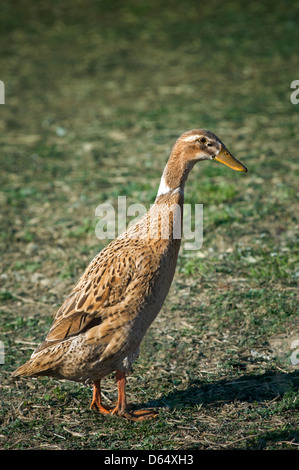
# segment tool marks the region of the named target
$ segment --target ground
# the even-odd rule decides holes
[[[0,192],[1,210],[1,290],[0,343],[5,350],[1,366],[0,448],[7,449],[298,449],[298,351],[299,331],[297,303],[298,275],[298,139],[299,105],[292,104],[290,83],[295,80],[298,61],[298,3],[255,1],[245,4],[212,0],[203,4],[189,0],[183,3],[122,1],[32,2],[1,1],[0,22],[1,79],[5,85],[5,105],[0,105],[1,156]],[[118,195],[127,196],[127,204],[141,203],[149,207],[155,198],[160,176],[175,139],[186,130],[203,127],[212,130],[248,168],[248,174],[239,174],[216,162],[202,162],[193,169],[186,187],[186,203],[204,205],[204,232],[202,249],[194,251],[181,248],[175,279],[165,305],[145,337],[139,357],[128,380],[128,400],[135,405],[157,407],[160,416],[150,422],[134,423],[90,411],[91,387],[47,378],[10,380],[11,372],[25,361],[46,334],[55,313],[90,260],[108,242],[95,237],[96,207],[104,201],[116,205]],[[116,400],[115,379],[111,376],[102,383],[106,401]]]

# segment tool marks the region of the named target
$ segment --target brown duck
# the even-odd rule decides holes
[[[198,161],[207,160],[216,160],[238,171],[247,172],[243,164],[233,157],[217,136],[207,130],[191,130],[181,135],[174,145],[163,173],[155,202],[148,212],[133,226],[116,239],[112,241],[93,259],[72,291],[56,314],[53,324],[45,339],[33,353],[30,359],[13,373],[13,377],[24,376],[46,376],[86,383],[93,383],[93,396],[91,407],[102,413],[117,415],[136,421],[156,416],[156,411],[152,410],[129,411],[127,404],[125,388],[126,384],[126,376],[139,353],[140,344],[147,330],[161,309],[167,295],[174,276],[180,244],[180,230],[183,214],[184,188],[189,172]],[[115,371],[118,388],[118,401],[116,406],[111,408],[102,404],[101,396],[101,379]]]

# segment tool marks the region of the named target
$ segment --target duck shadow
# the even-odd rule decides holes
[[[228,380],[225,379],[213,382],[205,382],[197,380],[190,382],[187,389],[181,390],[177,389],[162,397],[156,400],[152,400],[145,405],[157,408],[181,409],[185,407],[202,405],[217,406],[234,402],[263,402],[281,398],[288,392],[299,388],[299,371],[287,373],[277,373],[273,371],[258,375],[242,375],[236,379]]]

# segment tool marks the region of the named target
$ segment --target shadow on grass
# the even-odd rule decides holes
[[[281,373],[269,372],[259,375],[243,375],[237,379],[229,380],[224,379],[214,382],[202,382],[198,380],[191,382],[188,388],[184,390],[176,390],[158,400],[153,401],[149,404],[152,406],[163,408],[180,409],[194,405],[221,405],[237,401],[250,403],[270,401],[283,398],[288,393],[293,391],[299,387],[299,371],[288,373]]]

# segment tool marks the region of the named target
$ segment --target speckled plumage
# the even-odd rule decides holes
[[[203,130],[195,130],[183,134],[175,144],[163,174],[155,204],[151,208],[136,224],[118,238],[114,240],[93,259],[72,291],[56,314],[53,324],[45,339],[26,363],[14,372],[13,377],[45,375],[82,382],[94,382],[95,386],[95,395],[100,390],[99,381],[113,371],[119,371],[119,377],[123,377],[130,369],[139,352],[139,346],[148,328],[159,312],[168,293],[175,271],[181,240],[174,237],[174,231],[182,222],[184,195],[184,186],[189,172],[195,163],[200,160],[216,158],[226,148],[214,134]],[[121,407],[125,408],[124,400]],[[121,414],[125,414],[123,408]]]

